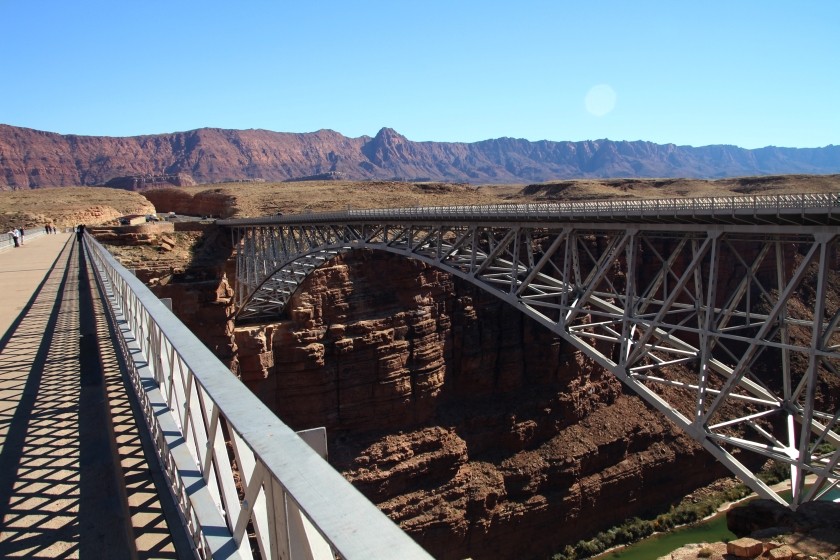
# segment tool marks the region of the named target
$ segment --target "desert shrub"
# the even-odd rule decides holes
[[[608,548],[599,540],[596,538],[586,541],[580,541],[575,547],[575,552],[579,558],[587,558],[599,554]]]
[[[562,551],[552,556],[552,560],[577,560],[577,555],[574,548],[570,545],[566,545]]]
[[[670,516],[671,526],[683,525],[692,523],[702,519],[715,512],[717,507],[721,502],[717,500],[710,500],[697,503],[683,504],[672,510]]]
[[[687,507],[680,507],[673,511],[671,517],[675,525],[683,525],[695,521],[696,517],[693,510]]]
[[[789,466],[784,463],[776,461],[772,461],[769,466],[767,466],[758,474],[758,478],[769,485],[775,484],[787,479],[789,475]]]
[[[666,531],[671,529],[676,525],[672,516],[668,514],[661,514],[655,519],[654,524],[657,531]]]
[[[653,522],[649,520],[643,520],[634,516],[626,526],[627,533],[630,538],[630,542],[634,542],[652,534],[654,531]]]
[[[595,555],[615,546],[632,544],[656,532],[666,532],[678,526],[693,523],[712,515],[722,503],[740,500],[750,494],[751,490],[743,484],[738,484],[696,503],[682,503],[677,506],[671,506],[668,512],[657,515],[654,519],[644,520],[637,517],[625,520],[621,525],[599,533],[593,539],[580,541],[573,546],[566,546],[562,552],[555,555],[552,560],[577,560]],[[760,476],[764,481],[764,476],[772,477],[781,474],[780,479],[784,479],[787,474],[784,463],[780,465],[772,465],[765,469]]]
[[[815,449],[815,453],[825,454],[832,453],[836,450],[833,444],[827,443],[822,443]],[[836,430],[835,431],[840,435],[840,431]]]
[[[727,501],[736,501],[748,495],[752,491],[744,485],[739,484],[734,487],[727,490],[723,492],[723,498],[720,503]]]
[[[615,545],[619,545],[630,544],[632,541],[632,536],[630,532],[625,526],[620,526],[616,532],[616,535],[614,543]]]

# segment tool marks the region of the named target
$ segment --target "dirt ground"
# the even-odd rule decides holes
[[[840,175],[784,175],[713,180],[683,179],[592,179],[568,180],[528,185],[476,185],[441,183],[356,182],[338,181],[267,183],[230,183],[176,188],[192,195],[209,191],[233,197],[236,217],[327,211],[362,208],[404,207],[424,205],[464,205],[556,200],[639,198],[660,198],[825,192],[840,192]],[[120,215],[149,213],[156,211],[141,193],[101,187],[65,187],[0,192],[0,231],[7,231],[11,226],[35,227],[50,223],[60,227],[84,223],[92,225],[113,223]]]
[[[51,224],[57,227],[68,227],[80,224],[98,224],[114,221],[120,216],[130,214],[146,214],[154,211],[153,206],[140,193],[101,187],[62,187],[0,192],[0,232],[5,232],[13,227],[34,228]]]

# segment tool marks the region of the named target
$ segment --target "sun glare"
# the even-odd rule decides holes
[[[597,117],[602,117],[609,113],[615,108],[617,97],[616,93],[608,84],[600,84],[590,88],[585,97],[584,101],[587,112]]]

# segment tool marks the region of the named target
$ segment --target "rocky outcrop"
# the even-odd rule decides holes
[[[727,511],[727,528],[739,537],[752,536],[773,528],[781,532],[797,532],[804,533],[823,528],[830,528],[837,529],[836,536],[838,546],[840,546],[840,503],[828,501],[816,501],[803,503],[794,511],[774,501],[765,499],[754,499],[745,504]]]
[[[107,245],[110,251],[160,298],[170,299],[173,311],[190,330],[228,366],[235,367],[236,359],[235,355],[233,289],[227,279],[235,276],[235,262],[230,258],[232,252],[228,232],[210,223],[180,223],[163,222],[144,224],[140,226],[122,226],[106,228],[91,228],[90,232],[101,242]]]
[[[311,177],[340,177],[350,180],[395,179],[481,183],[527,183],[579,177],[724,177],[800,173],[824,174],[840,172],[840,146],[803,149],[770,147],[752,150],[729,146],[692,147],[636,141],[589,140],[580,142],[527,141],[523,139],[501,138],[472,143],[438,142],[415,142],[386,127],[372,137],[349,138],[330,130],[299,134],[254,130],[203,129],[167,134],[116,138],[68,135],[0,125],[0,189],[25,189],[48,186],[99,185],[114,180],[128,188],[139,188],[142,177],[188,177],[199,183],[260,180],[280,181]]]
[[[674,551],[658,560],[677,560],[759,558],[763,559],[794,560],[816,558],[824,558],[830,560],[840,560],[840,504],[829,502],[813,502],[801,504],[795,513],[775,501],[756,499],[730,509],[726,512],[728,529],[740,538],[727,542],[705,543],[688,545]]]
[[[207,271],[201,274],[191,270],[166,276],[167,281],[161,282],[154,278],[152,289],[158,297],[172,299],[172,310],[191,331],[198,334],[203,342],[220,360],[229,365],[234,363],[237,348],[234,337],[233,308],[231,304],[233,297],[233,291],[222,271],[216,271],[221,277]]]
[[[217,218],[227,218],[232,216],[236,208],[231,196],[224,194],[221,190],[211,189],[197,193],[190,193],[173,188],[155,188],[144,191],[143,195],[162,213],[174,212],[194,216],[209,216]]]
[[[326,426],[330,439],[330,461],[437,558],[543,558],[584,537],[652,507],[661,507],[725,472],[699,447],[633,396],[625,394],[620,383],[563,342],[494,297],[427,265],[384,254],[359,251],[341,256],[309,277],[288,306],[288,316],[276,324],[236,328],[236,369],[245,383],[295,429]]]
[[[85,209],[75,209],[64,212],[52,212],[51,214],[55,217],[54,222],[60,225],[68,226],[78,224],[99,224],[116,221],[123,213],[118,209],[109,206],[99,205],[92,205]],[[140,210],[150,213],[154,212],[154,208],[150,205],[148,205]]]

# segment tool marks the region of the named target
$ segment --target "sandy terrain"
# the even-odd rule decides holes
[[[208,192],[232,197],[236,217],[325,211],[352,208],[373,208],[427,205],[484,204],[541,200],[563,200],[641,198],[660,198],[815,192],[840,192],[840,175],[811,176],[801,175],[736,178],[713,181],[688,179],[639,179],[569,180],[529,185],[490,185],[474,186],[463,184],[329,181],[323,182],[251,183],[231,183],[177,188],[193,196]],[[121,215],[146,213],[155,211],[141,193],[98,187],[65,187],[6,192],[0,192],[0,231],[6,231],[12,226],[36,227],[51,222],[58,226],[70,226],[78,223],[101,224],[111,222]]]
[[[143,214],[155,211],[150,203],[139,193],[122,190],[96,187],[62,187],[28,190],[0,192],[0,232],[6,232],[12,227],[41,227],[49,223],[59,227],[73,226],[81,223],[96,224],[107,222],[125,214]]]

